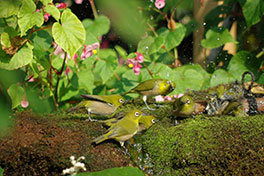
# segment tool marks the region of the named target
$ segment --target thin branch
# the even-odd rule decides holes
[[[89,0],[90,4],[91,5],[94,16],[96,19],[98,16],[98,15],[94,2],[94,0]]]

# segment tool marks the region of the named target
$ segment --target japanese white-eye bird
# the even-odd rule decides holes
[[[191,97],[187,95],[183,95],[183,96],[176,100],[174,106],[174,107],[176,110],[176,115],[180,117],[187,117],[193,114],[193,113],[195,109],[195,103],[192,98],[193,97]]]
[[[142,82],[134,88],[127,92],[125,93],[137,93],[143,95],[143,100],[146,105],[148,109],[153,110],[148,106],[147,101],[147,97],[155,96],[160,95],[166,95],[171,92],[175,89],[175,85],[174,82],[164,79],[152,79]]]
[[[139,119],[144,115],[140,110],[136,109],[129,111],[122,119],[121,119],[112,125],[106,132],[106,133],[100,136],[94,140],[92,141],[96,144],[98,144],[108,139],[113,139],[121,143],[119,144],[122,146],[123,146],[125,141],[131,138],[138,132],[139,128]]]
[[[89,116],[89,120],[92,121],[91,114],[100,115],[110,115],[114,113],[118,107],[124,103],[126,101],[125,98],[120,95],[116,94],[117,95],[81,95],[82,99],[83,98],[85,99],[82,101],[74,107],[68,110],[68,112],[71,112],[84,108],[88,111]]]
[[[145,115],[147,116],[142,116],[139,120],[139,128],[138,133],[149,128],[151,126],[158,121],[155,117],[150,115]],[[109,127],[113,126],[115,124],[120,120],[123,118],[121,117],[117,118],[113,118],[105,120],[99,121],[105,124],[104,125],[108,126]]]

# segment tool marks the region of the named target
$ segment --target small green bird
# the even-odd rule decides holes
[[[127,115],[112,125],[110,127],[106,132],[106,133],[98,137],[94,140],[92,141],[96,144],[98,144],[108,139],[113,139],[121,143],[119,144],[122,146],[123,146],[125,141],[131,138],[138,132],[139,128],[139,119],[144,115],[140,110],[134,109],[136,110],[132,110],[126,114]]]
[[[191,97],[187,95],[183,95],[183,96],[176,100],[174,105],[174,109],[176,109],[176,115],[180,117],[187,117],[193,114],[194,110],[195,110],[195,106],[196,106],[194,101],[193,101],[192,97]]]
[[[143,100],[149,110],[153,110],[148,106],[147,101],[147,97],[155,96],[160,95],[166,95],[171,92],[175,89],[175,85],[174,82],[164,79],[150,79],[152,80],[147,80],[141,83],[134,88],[124,94],[133,93],[137,93],[143,95]]]
[[[151,126],[158,121],[155,117],[150,115],[145,115],[147,116],[142,116],[139,120],[139,128],[138,133],[149,128]],[[120,117],[118,118],[113,118],[101,121],[105,125],[109,127],[113,126],[115,124],[124,117]]]
[[[81,95],[81,97],[85,99],[74,107],[68,110],[68,112],[71,112],[84,108],[88,111],[90,121],[93,121],[92,117],[91,119],[91,114],[102,115],[110,115],[114,113],[118,107],[124,103],[126,101],[125,98],[120,95],[116,94],[118,95]]]

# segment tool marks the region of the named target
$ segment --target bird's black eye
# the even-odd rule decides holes
[[[119,99],[119,100],[120,103],[124,103],[124,100],[123,99]]]
[[[190,102],[190,100],[188,98],[186,102],[188,105]]]
[[[135,116],[139,117],[138,116],[141,114],[139,112],[135,112]]]

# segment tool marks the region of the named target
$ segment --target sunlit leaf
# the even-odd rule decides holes
[[[68,9],[64,11],[63,12],[61,18],[61,25],[58,21],[53,24],[52,30],[52,34],[56,43],[60,46],[73,57],[74,55],[77,51],[84,43],[86,35],[85,30],[82,24],[78,18]]]
[[[8,58],[10,57],[6,54],[0,49],[0,68],[9,70],[13,70],[24,66],[28,64],[32,61],[33,57],[33,51],[32,53],[33,46],[29,44],[28,44],[24,46],[19,50],[15,54],[11,59]]]
[[[87,92],[92,93],[92,90],[95,88],[94,83],[94,76],[91,70],[83,70],[85,69],[82,70],[79,72],[78,73],[79,89],[83,88],[83,90],[84,88]]]
[[[8,17],[12,15],[16,15],[18,11],[21,4],[21,0],[0,0],[0,18],[4,18]]]
[[[53,5],[48,5],[46,6],[45,6],[44,10],[45,8],[45,12],[46,12],[56,19],[58,22],[60,17],[60,12],[57,7],[56,7]]]
[[[21,31],[21,36],[25,35],[28,29],[32,28],[35,25],[39,27],[44,23],[44,20],[42,11],[37,12],[36,10],[36,6],[33,0],[24,0],[18,14],[18,24]]]
[[[49,4],[47,3],[52,3],[53,0],[39,0],[45,5]]]

